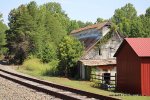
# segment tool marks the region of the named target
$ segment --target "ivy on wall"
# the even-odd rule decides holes
[[[113,33],[114,32],[109,32],[109,33],[105,35],[105,36],[100,39],[101,40],[97,43],[97,47],[98,45],[99,47],[104,44],[106,44],[107,41],[108,43],[108,41],[111,37]]]

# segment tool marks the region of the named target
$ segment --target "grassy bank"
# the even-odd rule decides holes
[[[95,93],[103,95],[115,97],[120,98],[126,100],[150,100],[150,97],[136,96],[128,96],[125,94],[117,93],[110,91],[103,90],[98,88],[94,88],[93,85],[93,83],[88,81],[85,81],[70,79],[62,77],[56,77],[48,76],[42,73],[48,72],[47,71],[47,70],[51,71],[53,68],[50,64],[45,64],[41,63],[39,59],[33,58],[35,59],[30,59],[26,61],[25,62],[17,71],[34,76],[38,78],[43,79],[59,84],[74,88],[79,89],[86,91]],[[113,96],[115,95],[119,95],[117,96]],[[123,96],[118,96],[121,95]]]

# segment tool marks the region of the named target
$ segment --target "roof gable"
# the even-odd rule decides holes
[[[116,52],[114,56],[116,57],[120,51],[122,47],[123,47],[125,43],[128,43],[134,51],[139,57],[150,57],[150,38],[125,38],[123,42],[119,48]]]

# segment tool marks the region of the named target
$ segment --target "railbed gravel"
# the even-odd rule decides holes
[[[47,94],[40,92],[37,91],[26,87],[21,85],[17,83],[15,83],[9,80],[5,79],[1,77],[0,78],[0,100],[62,100],[53,96],[51,96]]]

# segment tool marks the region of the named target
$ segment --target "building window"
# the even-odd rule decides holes
[[[102,55],[101,51],[101,47],[99,47],[99,55]]]

